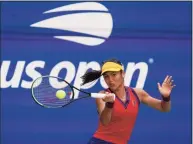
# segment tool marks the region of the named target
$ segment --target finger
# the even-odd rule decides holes
[[[166,83],[169,76],[167,75],[164,80],[163,82]]]
[[[175,80],[171,80],[169,84],[172,85],[174,81]]]
[[[161,87],[160,83],[157,83],[159,90]]]
[[[109,94],[109,92],[105,92],[105,94]]]
[[[107,99],[108,99],[112,97],[112,95],[113,94],[109,93],[106,95]]]
[[[109,98],[109,94],[107,94],[106,97],[107,100]]]
[[[112,94],[109,92],[106,93],[107,97],[108,96]]]
[[[168,76],[167,83],[170,83],[172,79],[172,76]]]
[[[176,87],[176,85],[173,85],[172,88]]]

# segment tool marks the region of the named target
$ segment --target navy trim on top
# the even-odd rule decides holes
[[[135,96],[138,102],[138,105],[140,105],[140,101],[138,96],[136,92],[135,92],[133,88],[131,88],[131,90]]]
[[[92,138],[91,136],[91,138],[87,144],[113,144],[115,143],[108,142],[104,140],[97,138],[93,136]]]

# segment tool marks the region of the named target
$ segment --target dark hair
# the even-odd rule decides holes
[[[101,71],[93,70],[92,71],[88,71],[81,77],[83,82],[82,83],[81,85],[83,85],[87,83],[91,82],[98,79],[99,77],[100,79],[101,73],[103,71],[99,70]],[[118,60],[114,58],[110,59],[109,59],[102,62],[102,66],[107,62],[113,62],[118,64],[122,66],[122,63]]]

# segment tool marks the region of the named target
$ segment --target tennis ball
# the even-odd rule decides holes
[[[58,90],[56,93],[56,97],[59,99],[64,99],[66,95],[65,91],[61,90]]]

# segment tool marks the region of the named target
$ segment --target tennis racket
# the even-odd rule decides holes
[[[46,75],[48,76],[45,76],[39,77],[33,81],[31,88],[32,95],[35,102],[41,106],[48,108],[58,108],[63,107],[68,105],[76,100],[84,98],[92,97],[93,98],[102,98],[107,94],[97,93],[91,93],[83,91],[75,87],[69,83],[65,80],[59,77],[57,77]],[[75,99],[74,97],[75,93],[74,90],[76,90],[80,91],[79,97]],[[58,93],[59,91],[59,95]]]

